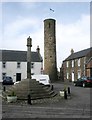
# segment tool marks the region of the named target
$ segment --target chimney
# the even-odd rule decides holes
[[[40,54],[40,49],[38,45],[36,50],[38,54],[39,52]]]
[[[74,52],[73,48],[72,50],[71,48],[71,54],[75,53]]]

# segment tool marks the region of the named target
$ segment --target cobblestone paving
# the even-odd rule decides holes
[[[28,101],[17,101],[17,103],[8,103],[5,101],[3,101],[3,118],[90,118],[90,88],[75,87],[71,84],[68,85],[72,88],[71,97],[67,97],[69,98],[66,100],[58,95],[53,98],[45,99],[40,100],[42,99],[32,101],[32,105],[28,105],[27,102]],[[58,83],[54,85],[54,89],[58,94],[58,91],[64,88],[64,85],[62,83]]]

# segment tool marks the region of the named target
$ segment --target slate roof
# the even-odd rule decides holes
[[[91,50],[92,52],[92,46],[91,48],[85,49],[78,52],[76,52],[72,54],[63,61],[66,61],[76,59],[81,58],[87,56],[87,54],[89,54]]]
[[[0,50],[0,61],[14,61],[27,62],[27,51],[23,51],[9,50]],[[32,52],[31,55],[31,61],[34,62],[42,62],[42,58],[40,54],[36,52]]]
[[[92,56],[91,59],[90,57],[86,63],[87,64],[89,64],[92,60]]]

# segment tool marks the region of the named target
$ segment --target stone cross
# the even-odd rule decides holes
[[[27,79],[31,79],[31,52],[32,42],[32,38],[31,40],[30,35],[27,39]]]

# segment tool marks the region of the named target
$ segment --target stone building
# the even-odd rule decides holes
[[[92,78],[92,50],[90,50],[90,51],[87,55],[88,61],[87,59],[86,66],[86,74],[87,76],[91,76]]]
[[[49,75],[51,82],[56,81],[58,77],[57,76],[57,68],[56,53],[56,21],[53,19],[45,19],[44,22],[44,73]]]
[[[86,66],[86,74],[89,78],[91,76],[92,78],[92,56],[87,63]]]
[[[70,81],[74,81],[81,77],[82,76],[92,76],[92,69],[91,71],[92,67],[92,66],[90,66],[92,63],[91,64],[92,60],[92,54],[90,54],[92,50],[92,48],[90,48],[77,52],[73,53],[75,52],[72,50],[70,51],[72,51],[70,56],[66,58],[63,62],[63,66],[62,64],[63,67],[61,67],[62,72],[63,70],[63,76],[62,74],[64,81],[68,81],[66,80]],[[88,74],[88,71],[90,71],[90,74]]]

